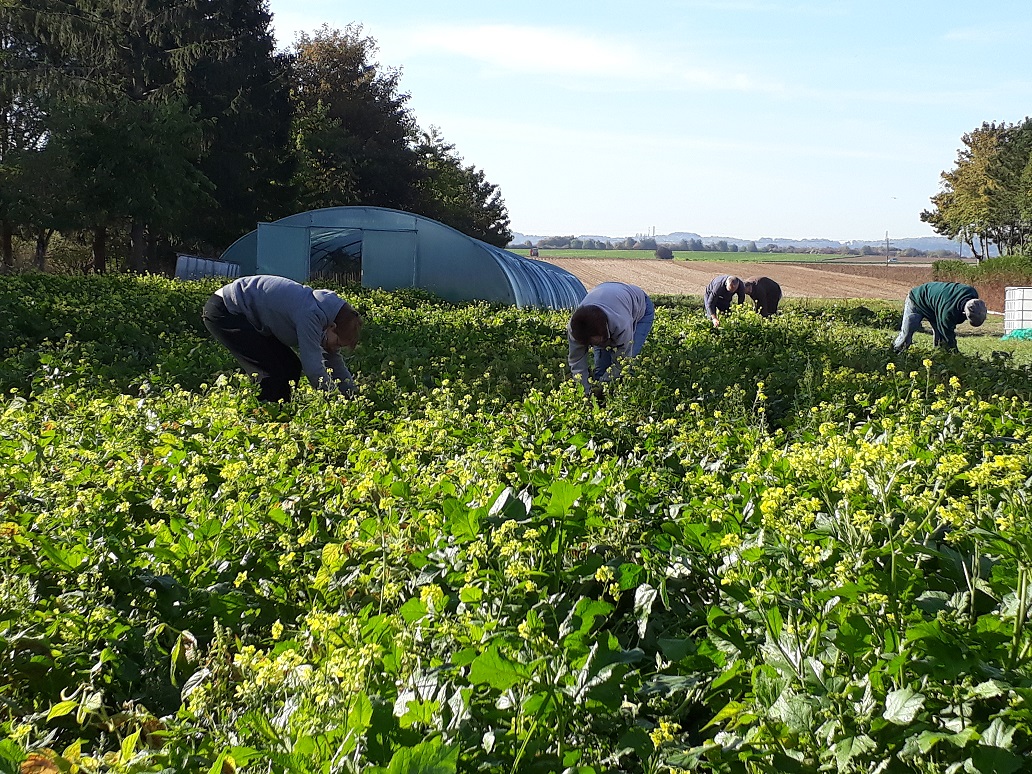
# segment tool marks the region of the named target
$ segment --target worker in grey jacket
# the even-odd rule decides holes
[[[712,280],[704,291],[704,307],[706,315],[710,318],[714,327],[719,327],[718,313],[725,313],[729,311],[734,298],[737,294],[739,304],[744,303],[745,295],[745,290],[739,277],[731,275],[720,275]]]
[[[297,382],[303,372],[314,387],[330,392],[353,393],[355,389],[353,377],[339,353],[341,347],[352,351],[357,344],[362,321],[357,312],[334,292],[312,288],[283,277],[267,275],[254,275],[239,278],[216,291],[205,304],[201,318],[212,336],[230,351],[247,373],[257,375],[260,387],[260,401],[290,400],[292,382]]]
[[[618,376],[620,372],[619,358],[633,358],[639,354],[652,327],[654,319],[654,305],[646,293],[638,286],[617,282],[606,282],[595,287],[584,297],[571,316],[568,326],[569,360],[573,378],[580,381],[586,396],[592,393],[592,380],[598,383],[595,388],[596,395],[600,393],[602,383]],[[588,361],[589,346],[593,352],[594,367],[589,372]]]

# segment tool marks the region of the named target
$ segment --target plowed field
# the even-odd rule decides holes
[[[620,281],[638,285],[650,294],[701,295],[712,278],[721,274],[733,274],[744,278],[760,275],[770,277],[780,284],[785,297],[883,299],[903,301],[911,287],[931,280],[931,266],[925,265],[846,264],[724,263],[594,258],[542,258],[548,262],[565,269],[579,278],[588,289],[607,281]]]

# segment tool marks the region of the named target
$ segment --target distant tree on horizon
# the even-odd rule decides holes
[[[989,257],[992,246],[1001,254],[1023,251],[1032,239],[1032,119],[1026,118],[1023,122],[1015,124],[985,122],[973,131],[963,135],[954,168],[941,174],[941,191],[930,199],[933,207],[919,216],[938,233],[967,246],[979,262]]]

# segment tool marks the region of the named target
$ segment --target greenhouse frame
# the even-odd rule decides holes
[[[237,240],[223,253],[221,260],[239,265],[241,274],[274,274],[305,283],[323,278],[345,282],[360,280],[363,287],[387,289],[422,288],[450,301],[483,300],[525,306],[573,309],[586,294],[585,286],[573,274],[551,264],[530,259],[480,241],[434,220],[408,212],[371,206],[349,206],[319,209],[292,215],[271,223],[259,223],[258,228]]]

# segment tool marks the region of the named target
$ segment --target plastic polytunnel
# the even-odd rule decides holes
[[[229,246],[221,260],[238,264],[242,274],[275,274],[306,283],[321,277],[360,282],[363,287],[387,289],[421,288],[452,301],[478,300],[570,310],[587,294],[582,282],[571,273],[547,263],[527,258],[477,240],[439,222],[411,213],[379,207],[353,206],[320,209],[292,215],[271,223],[264,223]]]

